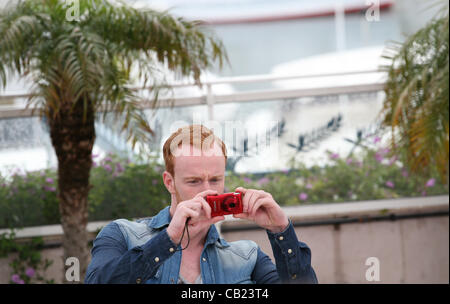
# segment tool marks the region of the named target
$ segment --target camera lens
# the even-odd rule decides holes
[[[229,197],[225,199],[221,205],[222,209],[223,210],[227,212],[231,212],[234,207],[235,209],[236,205],[233,198],[231,197]]]

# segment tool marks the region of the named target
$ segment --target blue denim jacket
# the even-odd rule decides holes
[[[173,243],[167,233],[166,229],[171,219],[168,206],[153,217],[134,221],[119,219],[110,223],[101,230],[94,241],[91,252],[92,259],[88,267],[84,283],[152,283],[172,284],[177,283],[181,263],[182,251],[176,251],[181,247]],[[207,284],[270,283],[288,282],[293,283],[317,283],[316,275],[310,263],[311,259],[311,251],[306,244],[298,241],[291,221],[288,226],[283,232],[275,234],[267,231],[274,255],[276,267],[269,258],[254,241],[244,240],[229,243],[220,237],[214,225],[210,226],[200,260],[202,282]]]

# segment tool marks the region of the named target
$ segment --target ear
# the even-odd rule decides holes
[[[167,171],[164,171],[163,174],[163,181],[166,188],[169,192],[170,193],[174,195],[176,193],[175,190],[174,179],[172,175]]]

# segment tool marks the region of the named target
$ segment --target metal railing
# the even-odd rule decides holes
[[[228,93],[229,94],[214,94],[213,86],[227,84],[229,85],[281,81],[327,77],[335,77],[352,75],[356,75],[380,73],[378,69],[352,72],[304,75],[287,75],[283,76],[275,75],[255,75],[249,76],[227,77],[202,82],[202,94],[199,96],[176,96],[168,98],[158,98],[158,108],[177,107],[201,105],[206,105],[208,108],[208,119],[213,121],[213,108],[215,104],[249,102],[247,101],[288,100],[295,98],[324,96],[368,92],[377,92],[383,90],[384,82],[372,82],[349,85],[347,84],[338,84],[330,86],[307,88],[270,89]],[[26,108],[25,105],[0,105],[0,119],[38,116],[40,111],[30,108]],[[5,100],[28,98],[32,96],[27,92],[20,92],[12,94],[0,94],[0,101]],[[169,86],[173,88],[192,87],[198,86],[193,83],[173,83]],[[141,104],[141,109],[148,109],[152,108],[152,104],[150,100]],[[152,89],[151,87],[132,87],[131,89],[136,91]]]

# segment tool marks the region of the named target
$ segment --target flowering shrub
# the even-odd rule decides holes
[[[261,174],[237,174],[227,173],[225,192],[233,191],[240,186],[257,189],[262,189],[270,193],[280,205],[295,205],[309,203],[322,203],[434,195],[448,193],[448,186],[441,184],[437,174],[428,177],[413,175],[403,166],[401,161],[387,149],[380,148],[363,150],[362,154],[343,157],[333,152],[328,153],[330,163],[324,167],[314,166],[308,168],[302,163],[293,163],[291,169],[280,172]],[[155,162],[148,164],[134,164],[109,153],[103,160],[94,154],[90,180],[92,187],[88,196],[89,221],[151,216],[170,203],[170,196],[163,184],[162,177],[163,167]],[[10,180],[0,177],[0,227],[19,227],[60,223],[58,207],[56,171],[48,169],[40,172],[15,172]]]
[[[430,177],[414,175],[409,172],[390,150],[383,148],[366,150],[357,156],[343,157],[336,153],[331,152],[327,153],[331,163],[323,167],[315,166],[308,168],[302,163],[295,163],[292,169],[281,172],[268,173],[263,176],[256,174],[236,174],[227,176],[226,182],[228,191],[232,191],[239,186],[256,189],[261,189],[270,193],[280,205],[294,205],[308,203],[323,203],[380,199],[448,194],[448,186],[439,182],[438,173]]]
[[[92,186],[88,197],[89,221],[108,220],[119,218],[126,218],[150,216],[156,213],[170,202],[170,196],[162,183],[162,167],[156,163],[144,164],[134,164],[115,155],[109,154],[101,160],[99,156],[93,155],[93,167],[91,171],[90,182]],[[35,172],[23,172],[17,171],[13,173],[10,180],[0,176],[0,228],[33,226],[55,224],[60,223],[60,219],[57,195],[57,179],[55,170],[49,169]]]
[[[11,253],[17,253],[9,264],[11,268],[12,272],[10,283],[17,284],[42,283],[54,283],[54,280],[45,278],[45,273],[48,268],[53,262],[53,261],[46,259],[42,259],[40,250],[42,249],[43,241],[42,237],[36,237],[25,243],[20,243],[15,241],[15,233],[14,230],[9,233],[4,233],[0,235],[0,257],[6,257]]]
[[[162,177],[163,167],[157,163],[143,164],[135,164],[111,154],[99,161],[94,154],[94,167],[91,172],[91,183],[93,186],[89,194],[88,200],[89,212],[89,220],[107,220],[119,218],[146,217],[156,214],[161,209],[170,203],[170,196],[163,183]]]
[[[22,172],[17,169],[7,181],[5,177],[0,177],[0,227],[17,227],[41,225],[58,222],[59,218],[58,202],[56,191],[57,187],[56,180],[56,171],[48,169],[35,172]]]

